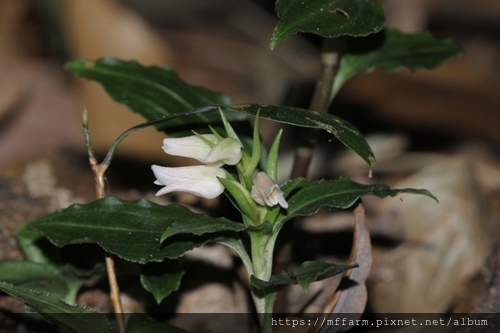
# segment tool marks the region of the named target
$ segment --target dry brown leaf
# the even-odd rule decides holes
[[[358,319],[364,311],[367,299],[367,294],[366,281],[370,273],[372,262],[371,243],[369,231],[367,227],[363,206],[359,204],[354,211],[354,236],[352,248],[349,260],[350,263],[358,263],[360,267],[345,272],[339,286],[339,288],[332,296],[330,300],[323,309],[324,319],[331,320],[340,317],[339,314],[343,314],[347,319]],[[321,326],[318,328],[314,326],[309,332],[313,333],[317,332],[330,333],[348,330],[353,326]],[[323,322],[323,318],[322,320],[317,322]]]
[[[452,158],[444,158],[392,187],[417,187],[429,189],[440,201],[438,205],[423,196],[403,196],[401,201],[389,200],[381,202],[376,211],[384,223],[400,228],[404,242],[396,248],[385,253],[376,261],[370,280],[370,302],[376,312],[385,313],[441,313],[447,311],[453,301],[467,285],[468,279],[479,272],[489,252],[493,225],[484,201],[477,189],[476,172],[467,158],[460,156]]]

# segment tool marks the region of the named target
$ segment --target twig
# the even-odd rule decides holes
[[[84,109],[82,120],[83,130],[89,158],[89,162],[92,168],[95,178],[96,194],[97,200],[106,197],[107,189],[104,174],[108,166],[110,161],[106,161],[106,163],[98,164],[92,147],[88,125],[88,119],[87,110]],[[105,254],[105,263],[107,271],[108,281],[110,288],[110,299],[114,310],[118,331],[120,333],[125,333],[125,319],[121,302],[119,286],[118,286],[113,258],[107,251]]]

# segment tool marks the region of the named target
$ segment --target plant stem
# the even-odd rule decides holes
[[[341,51],[343,42],[341,38],[331,39],[326,37],[323,41],[321,56],[321,72],[317,80],[316,85],[309,108],[314,111],[322,113],[327,113],[331,103],[333,87],[340,63],[341,57]],[[314,148],[320,136],[322,131],[318,129],[308,128],[302,128],[298,145],[295,151],[294,162],[290,178],[292,179],[302,177],[307,177],[314,152]],[[285,243],[281,244],[279,250],[281,258],[291,258],[291,246],[288,246],[291,242],[293,235],[295,223],[289,225],[285,230]],[[281,271],[287,264],[287,259],[282,262],[278,262],[275,268],[276,271]],[[281,296],[277,303],[278,308],[283,306],[283,300]]]
[[[315,90],[309,108],[314,111],[326,113],[330,105],[331,95],[335,77],[338,71],[341,56],[340,49],[341,40],[324,38],[321,56],[321,72],[316,84]],[[307,177],[308,172],[313,154],[313,149],[322,131],[318,129],[304,128],[301,133],[299,144],[295,152],[294,164],[292,170],[291,178],[303,177]]]
[[[107,251],[105,254],[105,263],[107,272],[108,282],[110,289],[110,299],[112,304],[119,333],[125,333],[125,320],[122,307],[119,287],[116,276],[114,261],[113,257]],[[104,173],[107,168],[107,165],[97,165],[95,158],[90,158],[90,163],[94,172],[96,183],[96,191],[98,200],[106,196],[106,188],[105,184]]]
[[[276,292],[277,293],[272,293],[265,296],[264,298],[265,302],[265,306],[263,318],[263,321],[261,325],[263,333],[272,333],[273,331],[272,320],[274,304],[278,293]]]
[[[253,275],[258,278],[264,281],[269,281],[272,273],[273,254],[275,237],[273,235],[256,232],[250,232],[252,261],[253,269]],[[265,333],[272,333],[272,328],[271,321],[273,313],[274,304],[276,299],[277,293],[268,294],[263,297],[259,297],[252,292],[252,294],[261,329]],[[271,241],[274,244],[270,244]]]
[[[271,279],[273,268],[273,262],[275,246],[281,227],[274,227],[272,232],[268,232],[257,231],[249,232],[251,247],[251,270],[249,270],[249,278],[253,275],[263,281],[268,281]],[[272,324],[272,317],[278,294],[278,292],[274,292],[266,295],[264,297],[260,297],[251,290],[252,296],[258,316],[260,326],[263,333],[272,333],[273,329]]]
[[[118,286],[115,269],[114,260],[110,254],[106,252],[105,255],[105,263],[107,271],[108,281],[110,288],[110,299],[114,310],[118,331],[120,333],[125,333],[125,319],[121,302],[119,286]],[[90,164],[94,173],[97,199],[100,199],[106,197],[106,184],[104,174],[109,164],[109,163],[98,164],[91,144],[90,135],[88,128],[87,110],[85,109],[83,113],[82,122],[83,126],[84,136],[86,142]]]

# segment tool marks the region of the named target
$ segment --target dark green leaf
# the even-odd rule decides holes
[[[140,280],[144,288],[154,295],[156,302],[159,303],[170,294],[179,288],[184,272],[182,268],[177,261],[171,260],[167,260],[161,263],[148,263],[143,267],[143,271],[140,277]]]
[[[25,261],[4,261],[0,263],[0,279],[4,282],[11,283],[15,286],[36,291],[44,291],[56,294],[63,299],[68,294],[69,290],[64,277],[62,276],[60,271],[53,266]]]
[[[308,261],[301,264],[299,271],[296,275],[288,271],[284,271],[277,275],[273,275],[267,282],[257,278],[252,275],[250,280],[252,288],[259,297],[263,297],[268,294],[280,291],[280,290],[289,285],[298,284],[306,291],[310,283],[322,280],[344,272],[350,269],[357,267],[357,265],[341,264],[313,261]]]
[[[216,233],[202,236],[180,237],[174,237],[161,244],[160,240],[162,233],[177,222],[181,222],[193,226],[204,224],[213,224],[218,225],[221,220],[229,221],[223,218],[213,218],[207,215],[195,214],[186,207],[174,204],[166,206],[157,205],[146,200],[126,201],[117,198],[109,197],[83,205],[75,204],[65,209],[59,210],[52,214],[38,218],[32,222],[31,226],[39,231],[57,246],[82,243],[96,243],[107,251],[129,261],[141,263],[152,261],[162,261],[166,258],[176,258],[183,255],[187,251],[205,244],[218,236]],[[238,223],[234,222],[231,230],[240,231],[244,226]]]
[[[346,35],[351,36],[365,36],[379,31],[383,26],[385,22],[385,17],[383,7],[379,1],[369,0],[306,0],[276,0],[276,10],[280,20],[274,31],[271,41],[271,49],[290,35],[300,32],[312,33],[317,34],[323,37],[333,38]]]
[[[143,314],[131,314],[131,315],[128,321],[127,326],[125,333],[180,333],[189,333],[186,331],[166,323],[156,321],[147,317]]]
[[[76,296],[78,292],[88,279],[98,277],[104,275],[98,269],[89,271],[82,271],[68,265],[62,266],[54,266],[50,264],[44,264],[27,261],[4,261],[0,263],[0,281],[11,283],[16,286],[36,291],[50,292],[57,295],[66,302],[72,303],[76,302]]]
[[[283,271],[279,274],[271,276],[270,281],[265,281],[258,278],[253,275],[250,278],[250,283],[254,294],[260,297],[263,297],[269,294],[273,293],[278,292],[285,287],[293,284],[297,284],[296,279],[291,272],[287,271]]]
[[[219,93],[213,92],[205,88],[190,85],[185,82],[169,67],[144,66],[134,61],[125,61],[110,57],[104,57],[94,61],[83,59],[78,59],[67,63],[66,68],[81,77],[101,83],[111,98],[117,102],[124,104],[134,112],[138,113],[148,120],[154,120],[166,116],[194,110],[209,105],[220,104],[224,105],[232,103],[229,97]],[[157,124],[157,128],[164,129],[195,123],[218,123],[222,120],[218,114],[211,112],[209,113],[200,113],[184,117],[179,117]],[[236,119],[242,120],[241,116]]]
[[[322,280],[327,278],[344,272],[350,269],[358,267],[358,264],[349,265],[351,264],[338,264],[325,262],[315,261],[307,261],[302,264],[300,268],[299,272],[296,278],[298,283],[304,291],[307,291],[309,284],[316,281]]]
[[[244,230],[246,226],[240,223],[235,222],[224,218],[218,219],[211,219],[209,223],[207,220],[198,220],[194,219],[188,220],[180,220],[171,224],[172,225],[168,226],[162,235],[160,241],[162,242],[171,237],[178,234],[182,234],[203,235],[213,233],[229,231],[234,231],[236,232]]]
[[[414,71],[421,69],[432,69],[437,67],[450,58],[456,57],[462,54],[463,50],[460,46],[450,39],[438,39],[427,33],[406,34],[395,29],[386,29],[379,33],[363,38],[354,38],[348,41],[347,45],[347,49],[343,55],[340,65],[339,70],[334,83],[334,94],[336,94],[339,90],[350,78],[359,73],[368,72],[378,67],[390,72],[394,72],[404,67]]]
[[[289,206],[286,210],[276,209],[267,214],[274,214],[278,211],[275,228],[279,228],[285,222],[293,217],[310,215],[318,211],[321,207],[325,206],[345,209],[351,207],[362,195],[374,195],[383,198],[389,196],[393,197],[402,193],[407,193],[425,195],[437,201],[437,199],[428,191],[424,189],[414,189],[410,188],[400,189],[391,189],[387,184],[381,184],[365,185],[354,182],[345,176],[334,180],[322,180],[316,181],[300,178],[294,179],[287,182],[281,186]]]
[[[15,286],[5,282],[0,282],[0,290],[22,301],[33,310],[41,314],[52,322],[62,325],[78,333],[86,333],[90,332],[97,333],[104,333],[113,332],[112,326],[107,318],[103,315],[89,308],[74,304],[70,304],[63,301],[57,295],[46,292],[41,292]]]
[[[29,228],[28,225],[24,225],[16,234],[16,239],[24,255],[26,260],[36,263],[49,264],[56,266],[61,263],[60,256],[60,249],[56,247],[45,238],[36,230]]]
[[[358,129],[348,122],[338,117],[331,114],[319,113],[313,111],[291,107],[256,104],[248,104],[244,105],[234,105],[230,107],[224,107],[225,110],[234,110],[248,115],[255,116],[259,113],[259,117],[296,126],[322,129],[332,134],[342,143],[357,154],[372,167],[375,163],[375,158],[371,149],[363,136]]]

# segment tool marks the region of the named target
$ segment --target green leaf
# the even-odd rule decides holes
[[[0,263],[0,277],[1,281],[11,283],[16,286],[37,291],[44,291],[53,293],[64,299],[69,291],[65,279],[59,270],[53,266],[25,261],[4,261]]]
[[[222,107],[226,110],[232,110],[243,113],[248,115],[255,116],[259,113],[259,117],[296,126],[322,129],[333,135],[347,147],[357,154],[372,167],[375,165],[375,157],[370,147],[361,133],[358,129],[348,122],[332,114],[314,112],[314,111],[291,107],[256,104],[246,104],[242,105],[235,105],[228,107]]]
[[[153,294],[157,303],[159,303],[165,298],[180,287],[181,280],[184,274],[184,271],[177,261],[172,260],[168,260],[161,263],[149,263],[143,266],[143,271],[140,277],[141,283],[146,290]]]
[[[393,197],[402,193],[418,194],[427,196],[437,201],[437,199],[428,191],[424,189],[414,189],[410,188],[400,189],[391,189],[387,184],[379,184],[367,185],[356,183],[346,177],[342,177],[334,180],[322,180],[316,181],[300,178],[294,179],[287,182],[281,186],[289,206],[286,210],[275,208],[267,214],[274,214],[278,213],[275,224],[275,229],[280,228],[283,223],[296,216],[305,216],[310,215],[318,211],[323,206],[339,208],[345,209],[351,207],[362,195],[374,195],[383,198],[389,196]]]
[[[160,242],[162,242],[171,237],[178,234],[190,234],[199,236],[202,235],[230,231],[237,232],[246,229],[246,226],[240,223],[223,218],[214,219],[206,215],[196,215],[205,218],[185,220],[179,220],[173,223],[169,226],[166,229],[162,234]]]
[[[134,112],[138,113],[148,120],[153,120],[170,115],[194,110],[208,105],[219,104],[231,104],[230,98],[222,94],[211,91],[205,88],[190,85],[183,81],[170,67],[144,66],[135,61],[125,61],[110,57],[104,57],[94,61],[83,59],[77,59],[66,64],[66,68],[80,77],[96,81],[102,84],[109,96],[118,103],[124,104]],[[156,125],[158,129],[171,129],[183,125],[215,123],[221,123],[220,115],[213,113],[200,113],[193,115],[174,118]],[[242,120],[242,116],[228,120]]]
[[[302,264],[300,268],[299,272],[296,278],[298,283],[304,291],[307,291],[309,284],[316,281],[322,280],[327,278],[344,272],[350,269],[358,267],[358,264],[340,264],[324,262],[316,261],[307,261]]]
[[[385,22],[385,17],[383,7],[379,1],[369,0],[306,0],[276,0],[276,7],[277,14],[280,20],[274,31],[271,40],[271,49],[290,35],[300,32],[312,33],[317,34],[323,37],[332,38],[343,36],[365,36],[379,31],[383,26]]]
[[[282,271],[281,273],[276,275],[272,275],[269,281],[265,281],[258,278],[251,274],[250,281],[251,287],[256,296],[263,297],[272,293],[278,292],[287,286],[294,284],[298,284],[292,273],[288,271]]]
[[[252,275],[250,280],[252,288],[259,297],[263,297],[268,294],[277,292],[289,285],[298,284],[306,291],[310,283],[322,280],[344,272],[350,269],[357,267],[357,265],[341,264],[313,261],[306,261],[300,265],[299,271],[296,275],[288,271],[284,271],[277,275],[272,275],[269,281],[264,281]]]
[[[127,327],[125,333],[156,333],[160,332],[165,333],[188,333],[188,331],[181,329],[167,323],[159,322],[154,320],[147,317],[143,314],[132,314],[129,318],[127,323]]]
[[[389,72],[394,72],[404,67],[414,71],[421,69],[432,69],[437,67],[450,58],[456,57],[462,54],[463,50],[460,46],[450,39],[438,39],[428,33],[420,33],[410,34],[404,33],[395,29],[385,29],[379,33],[363,38],[356,38],[350,39],[347,43],[347,48],[342,58],[338,73],[335,79],[333,91],[334,96],[340,89],[350,78],[359,73],[372,71],[377,67],[381,68]]]
[[[90,308],[64,302],[58,295],[46,292],[41,292],[15,286],[5,282],[0,282],[0,290],[22,301],[33,310],[41,314],[52,322],[62,325],[78,333],[86,333],[90,332],[97,333],[103,333],[114,332],[109,321],[104,315],[94,311]]]
[[[58,246],[83,243],[96,243],[107,251],[129,261],[141,263],[152,261],[162,261],[166,258],[174,259],[181,256],[187,251],[205,244],[219,235],[217,233],[199,236],[185,237],[173,237],[164,243],[160,242],[161,234],[170,227],[178,228],[175,223],[182,223],[194,229],[204,225],[215,225],[218,229],[221,222],[233,231],[243,230],[244,226],[235,222],[229,227],[228,219],[220,218],[214,218],[207,215],[195,214],[186,207],[174,204],[166,206],[161,206],[145,200],[127,201],[112,197],[108,197],[83,205],[75,204],[51,214],[38,218],[31,222],[31,226],[39,231],[53,243]]]
[[[24,255],[26,260],[36,263],[49,264],[56,266],[61,263],[60,254],[61,256],[60,249],[56,247],[52,244],[37,231],[28,227],[26,223],[16,234],[16,239]]]
[[[284,129],[280,129],[275,138],[273,142],[269,151],[266,168],[267,166],[267,173],[270,178],[275,182],[277,182],[278,178],[278,164],[279,150],[279,146],[283,130]]]
[[[72,303],[76,302],[76,297],[80,289],[88,279],[103,276],[102,272],[98,269],[87,271],[79,270],[69,265],[59,266],[54,266],[50,264],[44,264],[27,261],[4,261],[0,263],[0,281],[11,283],[17,287],[27,288],[36,291],[42,291],[56,294],[62,299],[67,302]]]

